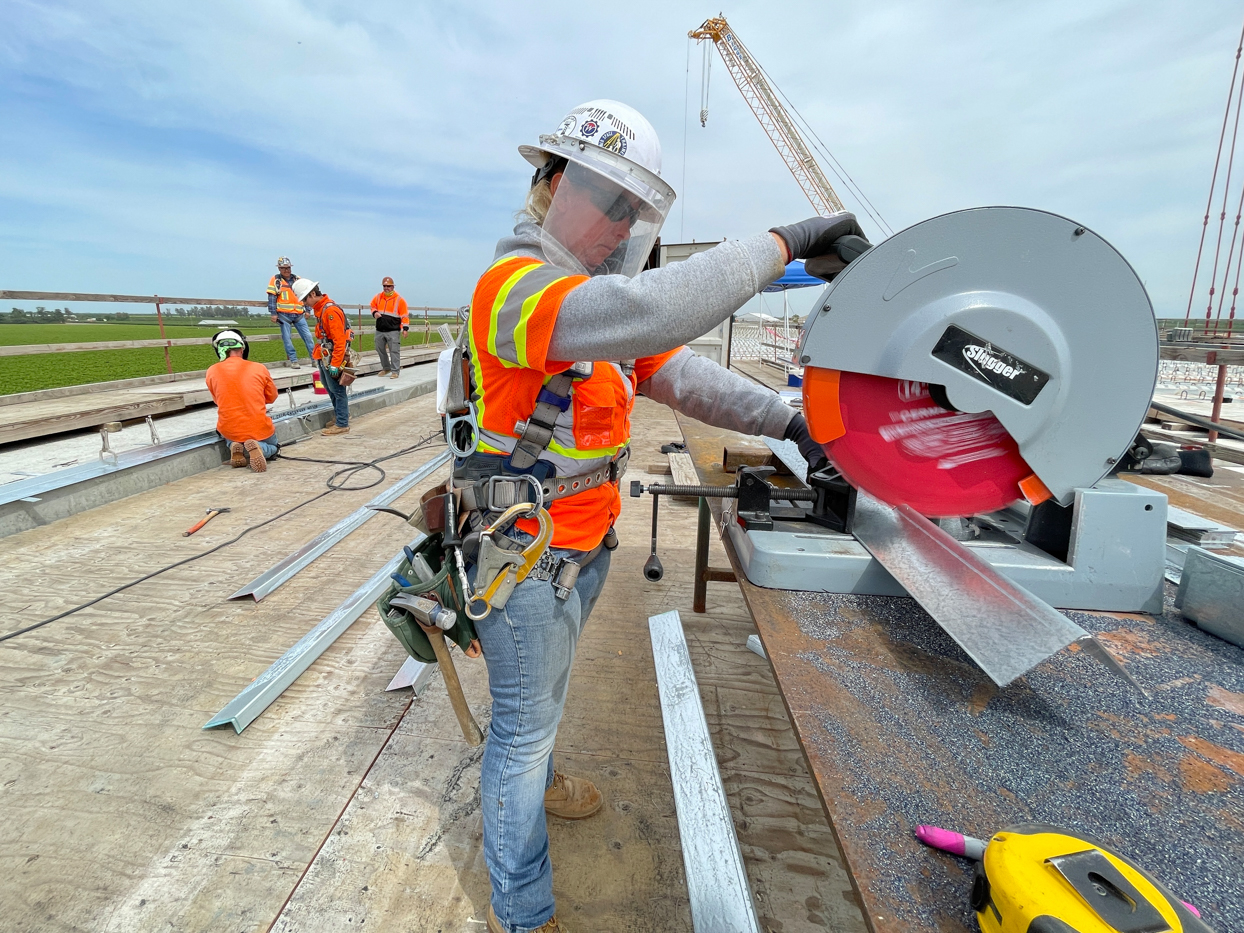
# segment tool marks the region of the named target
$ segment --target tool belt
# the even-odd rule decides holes
[[[387,590],[376,605],[383,622],[411,656],[425,663],[436,663],[436,656],[428,637],[416,620],[404,610],[390,605],[393,599],[402,594],[427,595],[436,599],[441,605],[454,610],[457,616],[457,624],[445,632],[445,636],[456,642],[465,652],[476,635],[473,623],[465,612],[465,602],[442,544],[442,534],[436,533],[424,538],[414,549],[406,548],[406,555]],[[433,573],[431,580],[422,580],[412,564],[421,559]]]
[[[629,446],[622,449],[614,459],[594,470],[567,477],[555,476],[541,479],[530,473],[514,474],[506,471],[506,457],[499,455],[475,454],[463,464],[465,476],[454,486],[461,494],[462,509],[466,511],[500,512],[517,503],[535,501],[537,505],[543,505],[599,487],[607,483],[616,483],[625,472],[630,456]],[[475,474],[478,478],[471,482],[470,475]]]

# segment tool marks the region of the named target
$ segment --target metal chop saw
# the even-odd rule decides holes
[[[1067,218],[1036,210],[1000,207],[953,212],[910,227],[856,259],[834,280],[804,331],[797,358],[804,366],[803,407],[812,437],[823,445],[833,467],[806,478],[808,488],[787,494],[745,467],[723,507],[723,523],[751,583],[773,589],[913,596],[998,684],[1005,684],[1075,640],[1118,672],[1122,672],[1090,635],[1051,607],[1152,612],[1161,611],[1166,519],[1166,496],[1109,476],[1134,443],[1151,401],[1158,363],[1157,327],[1149,299],[1134,270],[1107,241]]]

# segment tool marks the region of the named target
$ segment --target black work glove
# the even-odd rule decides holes
[[[795,224],[771,228],[770,232],[777,234],[786,244],[793,258],[805,260],[805,267],[809,274],[830,280],[851,261],[871,247],[854,215],[847,211],[828,217],[815,217]]]
[[[801,413],[795,413],[784,431],[783,439],[795,442],[801,454],[807,462],[809,474],[819,471],[829,464],[823,447],[810,436],[806,420]]]

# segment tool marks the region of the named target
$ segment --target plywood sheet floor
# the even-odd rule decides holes
[[[226,601],[236,588],[373,496],[377,490],[329,495],[209,556],[0,646],[0,913],[7,931],[481,930],[489,896],[479,813],[479,751],[463,743],[439,680],[420,698],[383,690],[404,654],[370,610],[245,732],[200,730],[206,720],[399,549],[409,529],[386,515],[373,519],[262,603]],[[753,627],[734,584],[710,584],[708,614],[690,612],[695,504],[662,503],[662,583],[642,580],[651,501],[626,499],[610,578],[581,642],[557,749],[559,768],[595,779],[607,797],[603,813],[584,822],[549,825],[559,914],[573,931],[680,931],[691,926],[646,619],[658,611],[680,609],[763,927],[774,932],[864,929],[848,880],[766,662],[743,646]],[[2,633],[39,621],[182,556],[204,550],[320,491],[330,466],[277,461],[264,476],[224,467],[6,539],[0,578]],[[315,438],[291,451],[299,456],[365,460],[411,443],[437,426],[429,396],[359,418],[346,438]],[[631,478],[660,460],[659,444],[680,436],[671,412],[641,398],[636,414]],[[489,717],[485,665],[459,658],[459,670],[481,726]],[[386,464],[390,483],[433,455],[431,448]],[[180,533],[214,504],[233,507],[190,539]],[[410,508],[432,479],[396,503]],[[726,562],[716,543],[713,564]]]

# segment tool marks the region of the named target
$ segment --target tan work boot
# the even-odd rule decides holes
[[[555,915],[548,921],[535,931],[535,933],[569,933],[568,929],[559,923]],[[490,905],[487,914],[487,933],[507,933]]]
[[[230,465],[235,468],[247,467],[248,460],[242,443],[232,442],[230,445],[231,454]]]
[[[351,431],[348,425],[343,427],[333,424],[322,430],[322,436],[332,436],[336,435],[347,434]]]
[[[246,440],[243,446],[249,457],[249,464],[252,471],[258,473],[266,472],[267,468],[267,462],[258,441],[254,440]]]
[[[568,820],[576,820],[590,817],[600,810],[603,804],[603,796],[595,785],[588,779],[572,777],[554,770],[553,785],[545,792],[544,805],[547,813]]]

